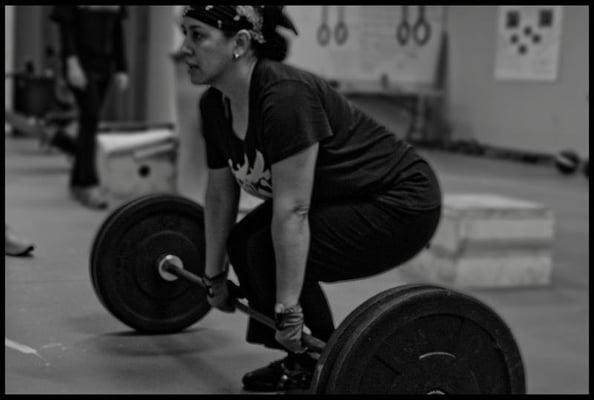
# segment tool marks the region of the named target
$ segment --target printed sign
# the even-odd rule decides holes
[[[495,75],[496,79],[505,80],[531,80],[554,81],[557,77],[561,36],[561,27],[563,6],[500,6],[499,10]]]

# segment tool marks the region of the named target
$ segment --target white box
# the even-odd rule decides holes
[[[176,181],[176,165],[178,141],[171,129],[155,129],[131,133],[112,132],[98,135],[97,167],[102,186],[108,190],[109,194],[117,198],[132,198],[151,193],[173,193],[177,192]]]
[[[552,272],[552,245],[554,237],[554,216],[552,211],[537,203],[491,194],[451,194],[444,196],[443,212],[438,228],[430,243],[430,247],[405,264],[402,268],[431,280],[460,286],[479,287],[538,286],[550,284]]]

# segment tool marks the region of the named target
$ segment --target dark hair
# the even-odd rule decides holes
[[[280,34],[276,29],[280,26],[292,31],[297,35],[298,33],[293,23],[290,19],[284,12],[284,6],[274,5],[265,6],[260,9],[263,17],[263,34],[266,40],[264,44],[255,43],[255,47],[256,55],[260,58],[266,58],[278,61],[282,61],[287,57],[289,48],[289,43],[286,37]]]
[[[270,59],[276,61],[284,61],[288,55],[289,45],[288,40],[282,35],[275,31],[271,36],[266,36],[266,43],[260,43],[253,41],[253,45],[256,57]]]

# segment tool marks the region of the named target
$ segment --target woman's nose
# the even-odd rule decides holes
[[[185,56],[192,55],[192,51],[190,47],[187,44],[185,38],[181,45],[180,49],[180,53]]]

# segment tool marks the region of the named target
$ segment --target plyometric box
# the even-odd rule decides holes
[[[178,140],[174,133],[173,129],[164,128],[148,129],[132,133],[129,129],[119,132],[113,129],[108,133],[99,133],[98,138],[98,144],[97,165],[102,185],[107,189],[110,195],[119,198],[132,198],[151,193],[173,193],[177,191],[176,182],[177,172],[176,167]]]
[[[554,216],[552,211],[537,203],[491,194],[445,194],[441,221],[429,247],[407,263],[401,267],[430,280],[458,286],[483,287],[541,286],[550,284],[553,266],[552,255],[552,247],[554,236]]]

